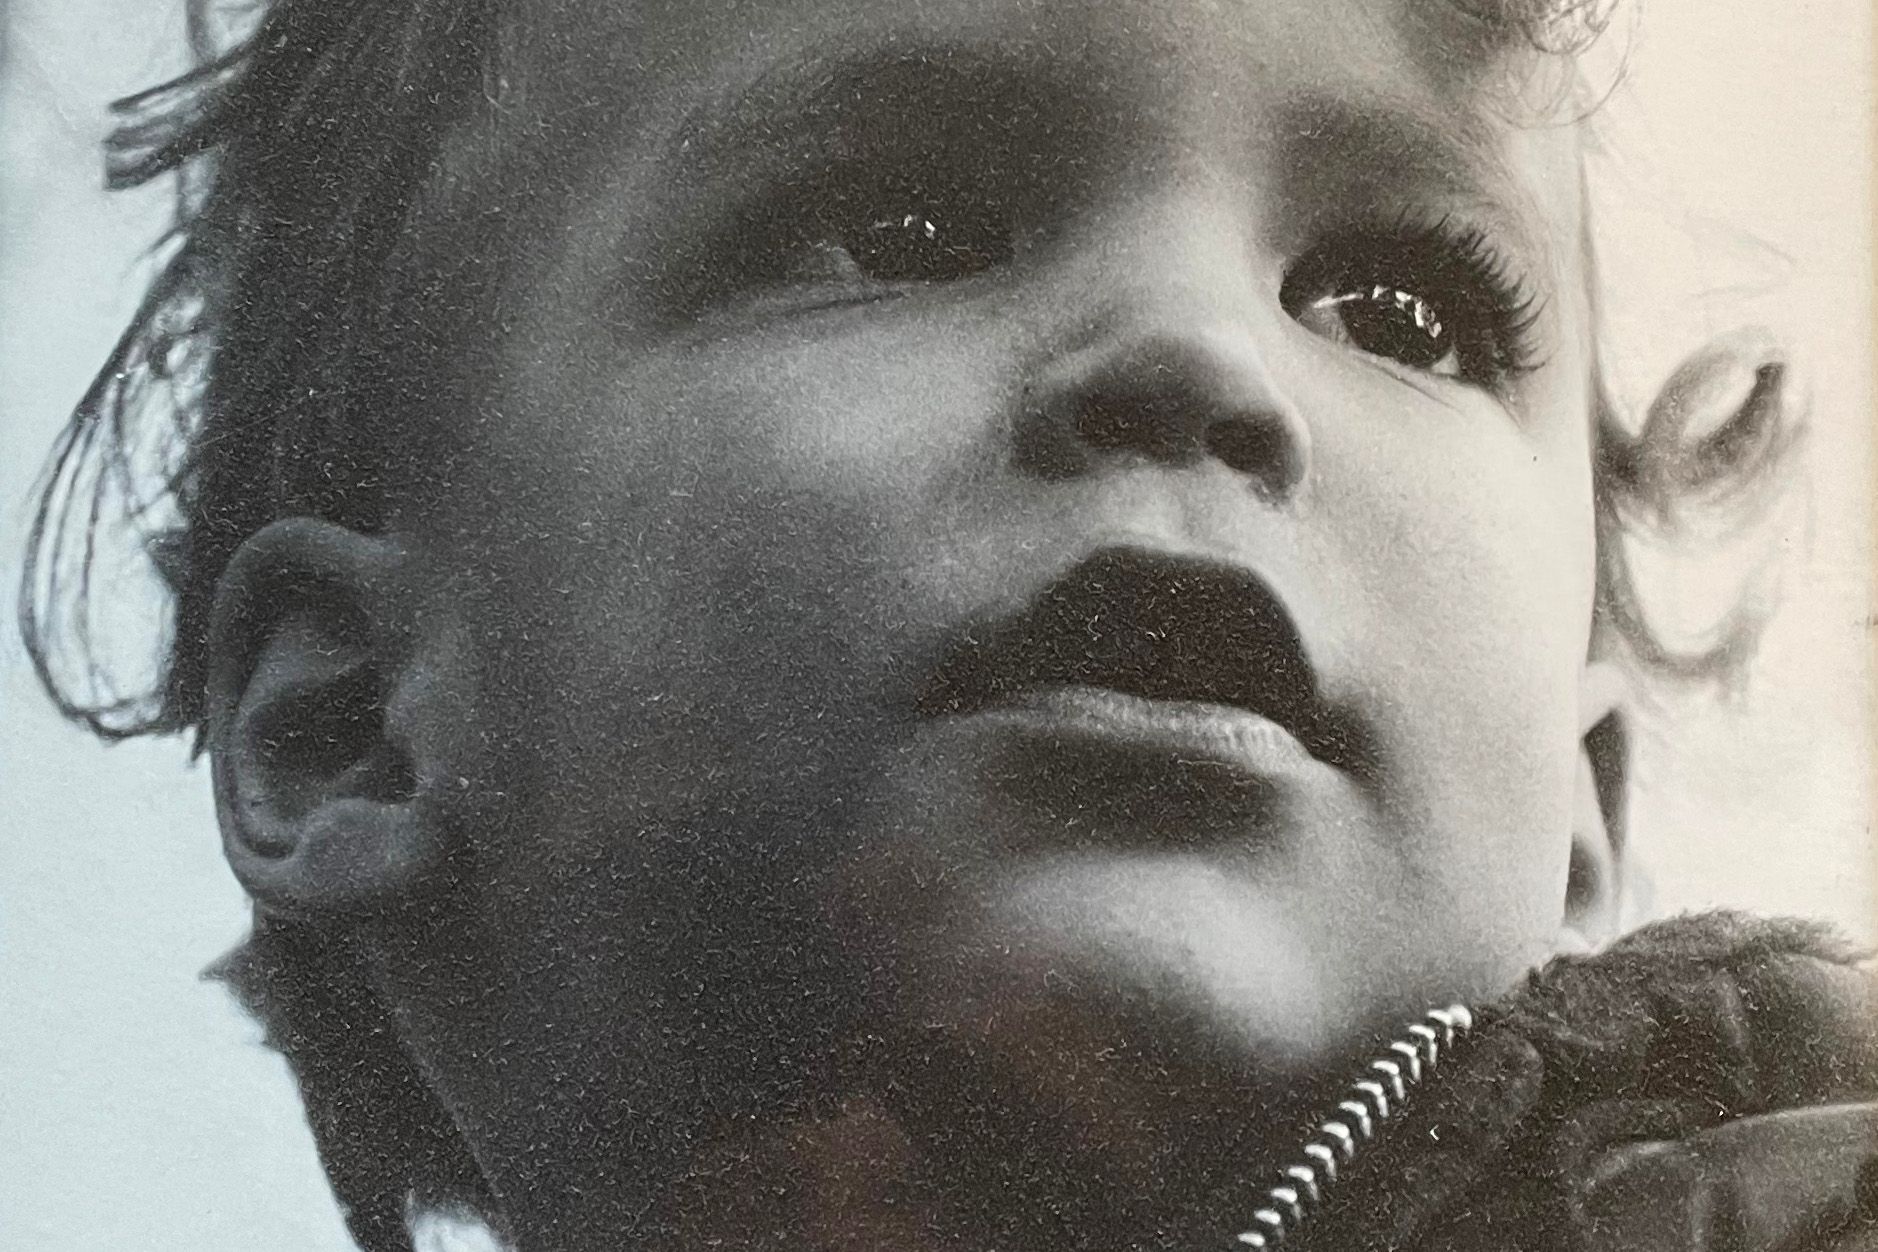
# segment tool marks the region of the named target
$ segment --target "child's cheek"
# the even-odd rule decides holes
[[[1313,493],[1315,564],[1332,573],[1329,593],[1342,607],[1325,666],[1377,728],[1379,799],[1403,837],[1396,850],[1405,880],[1422,883],[1461,918],[1478,912],[1478,925],[1503,929],[1507,948],[1523,948],[1557,920],[1567,854],[1576,749],[1577,686],[1589,643],[1595,561],[1586,407],[1568,420],[1564,409],[1582,397],[1561,394],[1541,421],[1517,418],[1482,395],[1464,396],[1453,406],[1433,404],[1419,392],[1367,395],[1354,411],[1370,418],[1316,427]]]
[[[960,559],[957,481],[978,472],[986,427],[1001,410],[1000,374],[970,327],[927,318],[911,351],[906,320],[873,306],[713,329],[624,349],[601,328],[544,310],[547,329],[514,356],[470,462],[487,480],[459,498],[504,501],[502,510],[468,509],[463,526],[486,534],[491,563],[503,569],[504,601],[532,620],[499,624],[514,658],[532,657],[543,714],[580,724],[582,745],[605,744],[619,758],[601,770],[662,785],[636,788],[631,801],[681,811],[762,777],[766,786],[826,793],[845,785],[830,772],[864,767],[855,745],[879,746],[883,690],[899,659],[920,652],[946,611],[933,605],[934,570]]]

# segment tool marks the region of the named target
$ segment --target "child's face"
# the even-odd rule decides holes
[[[961,1040],[1018,1074],[1026,1048],[1143,1057],[1137,1093],[1181,1050],[1304,1068],[1432,1001],[1498,990],[1549,947],[1562,927],[1594,573],[1589,354],[1575,142],[1569,128],[1503,123],[1484,85],[1504,78],[1452,50],[1460,25],[1439,0],[924,0],[702,0],[626,7],[590,0],[589,29],[525,37],[508,142],[539,150],[511,167],[520,205],[493,366],[435,533],[478,536],[461,559],[483,706],[464,776],[491,780],[484,855],[493,940],[540,1012],[563,1018],[571,1066],[621,1054],[592,1041],[627,1031],[638,1082],[715,1057],[752,1078],[863,1035]],[[678,1081],[640,1087],[640,1100],[689,1100]]]

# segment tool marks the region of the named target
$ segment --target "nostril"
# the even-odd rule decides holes
[[[1112,396],[1092,397],[1082,405],[1076,419],[1076,432],[1081,441],[1090,448],[1109,450],[1124,448],[1141,442],[1137,411],[1141,406],[1140,402],[1129,403]]]
[[[1220,419],[1208,425],[1204,433],[1205,446],[1211,455],[1230,468],[1266,482],[1270,486],[1281,489],[1291,485],[1296,476],[1295,451],[1291,446],[1291,437],[1281,421],[1260,421],[1247,418]]]
[[[1145,379],[1131,372],[1128,385],[1105,387],[1084,396],[1077,408],[1074,424],[1076,437],[1086,448],[1107,451],[1134,451],[1158,457],[1180,459],[1198,456],[1202,450],[1198,436],[1201,423],[1195,420],[1206,408],[1209,402],[1166,365],[1147,366]]]
[[[1028,472],[1044,478],[1069,478],[1112,460],[1146,457],[1170,467],[1213,461],[1250,480],[1261,493],[1275,498],[1291,494],[1307,475],[1309,432],[1276,392],[1245,334],[1202,328],[1189,333],[1121,336],[1107,339],[1054,360],[1036,382],[1025,386],[1022,411],[1011,435],[1013,456]]]

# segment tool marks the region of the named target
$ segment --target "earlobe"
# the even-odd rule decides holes
[[[419,890],[443,866],[445,842],[418,802],[423,735],[397,714],[399,689],[411,681],[417,644],[410,605],[411,556],[393,540],[299,517],[273,523],[244,542],[219,581],[211,626],[207,726],[224,847],[232,871],[259,906],[278,915],[323,921],[385,911]]]
[[[1560,951],[1591,951],[1614,937],[1621,923],[1627,872],[1625,813],[1628,780],[1627,683],[1619,666],[1598,660],[1587,665],[1581,685],[1578,764],[1576,774],[1570,866],[1559,943]]]

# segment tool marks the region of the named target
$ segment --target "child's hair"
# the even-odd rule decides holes
[[[56,442],[31,531],[19,611],[29,654],[62,712],[108,738],[202,730],[208,623],[217,580],[242,541],[278,517],[310,514],[368,532],[383,526],[397,448],[422,438],[420,366],[457,341],[447,320],[475,317],[477,296],[463,272],[411,261],[427,191],[445,164],[445,139],[495,106],[502,24],[496,0],[273,0],[231,50],[216,51],[215,0],[191,0],[200,68],[118,106],[123,122],[109,143],[108,184],[122,188],[177,173],[180,204],[159,271],[134,318]],[[410,1197],[482,1200],[477,1174],[338,940],[266,920],[221,969],[295,1068],[324,1161],[356,1238],[368,1249],[410,1248],[405,1219]],[[1657,635],[1640,606],[1624,538],[1676,532],[1696,504],[1713,516],[1746,512],[1792,440],[1779,360],[1757,359],[1747,394],[1721,423],[1694,424],[1690,404],[1673,399],[1630,421],[1600,388],[1595,421],[1599,640],[1653,670],[1693,677],[1724,673],[1745,654],[1759,616],[1746,604],[1694,646],[1677,647]],[[126,534],[140,542],[172,597],[155,681],[125,689],[94,633],[93,578],[103,545]],[[1428,0],[1463,10],[1485,41],[1528,42],[1539,55],[1575,56],[1610,22],[1611,0]]]

